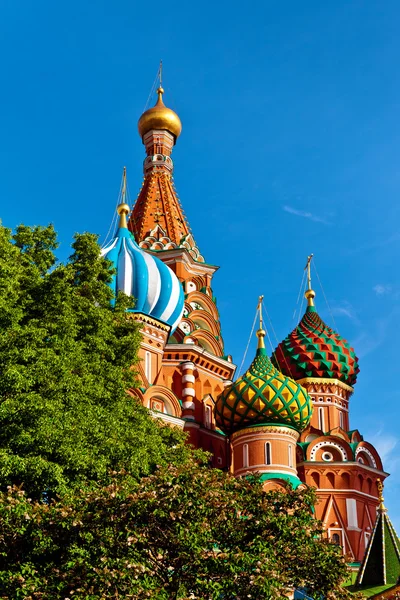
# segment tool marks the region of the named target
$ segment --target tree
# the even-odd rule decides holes
[[[316,496],[309,490],[265,493],[256,478],[236,479],[230,475],[187,460],[182,466],[162,467],[133,486],[124,473],[115,474],[113,483],[49,504],[31,502],[21,490],[11,490],[0,497],[0,597],[4,599],[73,599],[95,600],[121,598],[167,600],[188,598],[217,600],[286,598],[288,593],[296,587],[306,587],[312,598],[340,599],[355,598],[340,586],[348,576],[345,561],[337,547],[322,539],[322,525],[313,518],[311,508]]]
[[[90,234],[76,235],[73,246],[74,252],[67,264],[57,264],[55,254],[57,243],[53,227],[18,227],[15,235],[0,225],[0,486],[23,484],[27,493],[34,498],[51,497],[71,489],[85,481],[106,482],[109,470],[127,469],[133,478],[151,473],[156,464],[187,454],[182,435],[172,428],[160,426],[134,398],[125,391],[137,386],[135,370],[139,340],[138,324],[126,318],[126,310],[133,302],[122,294],[111,307],[112,293],[108,285],[113,274],[110,263],[101,258],[96,236]]]

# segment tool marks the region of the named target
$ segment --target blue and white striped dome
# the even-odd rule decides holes
[[[115,295],[120,291],[137,299],[133,312],[140,312],[159,320],[171,326],[171,333],[176,329],[182,317],[184,305],[184,295],[181,283],[173,271],[159,259],[140,248],[127,228],[121,226],[112,242],[102,249],[101,255],[112,262],[116,270],[111,286]]]

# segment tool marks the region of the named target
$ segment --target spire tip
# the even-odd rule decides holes
[[[307,270],[307,288],[305,294],[305,299],[306,297],[308,303],[308,307],[314,307],[314,299],[316,294],[315,293],[311,286],[311,262],[313,258],[313,253],[312,253],[308,256],[306,265],[304,270]]]

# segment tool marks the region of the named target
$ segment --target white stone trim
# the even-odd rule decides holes
[[[377,469],[377,466],[375,458],[369,449],[363,446],[358,446],[356,450],[355,457],[357,461],[357,457],[360,452],[365,452],[370,459],[371,459],[373,468]],[[371,465],[367,465],[365,466],[369,466]]]
[[[183,370],[187,370],[189,369],[194,370],[195,365],[194,364],[192,361],[186,361],[182,363],[181,364],[181,369]]]
[[[192,388],[184,388],[182,391],[182,395],[185,396],[189,396],[194,397],[195,395],[195,390]]]
[[[170,424],[172,424],[180,427],[183,428],[185,424],[185,421],[179,417],[175,417],[175,416],[164,413],[157,412],[150,409],[149,411],[152,416],[156,418],[158,418]]]
[[[348,458],[347,454],[345,450],[341,445],[334,441],[328,440],[324,440],[315,445],[312,449],[310,455],[310,461],[314,461],[317,450],[326,446],[327,448],[332,447],[336,448],[340,453],[344,462],[348,462]],[[326,464],[325,460],[324,463]]]

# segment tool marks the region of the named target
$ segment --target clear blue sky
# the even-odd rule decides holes
[[[127,166],[131,199],[135,199],[141,183],[144,151],[135,126],[148,98],[160,58],[164,61],[165,102],[181,116],[184,130],[174,152],[176,185],[197,241],[207,261],[222,266],[214,279],[227,350],[240,365],[249,334],[259,293],[263,293],[279,341],[296,325],[293,316],[306,256],[312,251],[338,331],[353,344],[360,358],[361,372],[351,404],[351,425],[379,447],[391,476],[385,490],[390,512],[400,534],[399,378],[400,218],[400,71],[400,5],[397,0],[271,1],[174,2],[153,4],[123,0],[117,2],[74,0],[62,4],[43,0],[2,0],[0,7],[1,102],[0,121],[0,182],[1,216],[5,225],[54,223],[61,239],[60,258],[67,257],[73,232],[87,230],[106,235],[117,198],[123,164]],[[316,281],[317,309],[330,325],[335,325]]]

